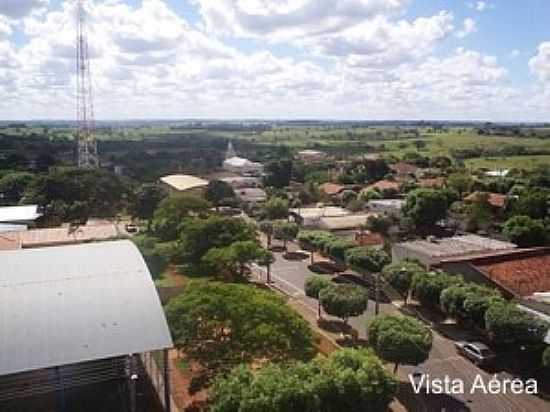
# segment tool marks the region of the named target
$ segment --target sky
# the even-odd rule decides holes
[[[203,118],[304,119],[550,121],[550,0],[541,0],[197,0],[86,0],[96,119],[170,119]],[[73,119],[75,115],[75,0],[0,0],[0,120]]]

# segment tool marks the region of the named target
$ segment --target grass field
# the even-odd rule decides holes
[[[492,169],[512,169],[514,168],[530,170],[542,165],[546,165],[550,166],[550,156],[513,156],[509,157],[496,157],[472,159],[467,160],[466,163],[467,167],[473,169],[483,168]]]

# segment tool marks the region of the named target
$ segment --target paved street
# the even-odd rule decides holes
[[[408,381],[408,374],[412,371],[418,369],[432,378],[444,378],[447,374],[451,379],[458,378],[463,380],[466,394],[460,395],[413,395],[420,396],[426,411],[442,411],[451,412],[458,411],[485,412],[550,412],[550,403],[532,395],[520,394],[484,394],[479,391],[472,394],[468,393],[477,375],[481,375],[487,384],[492,375],[478,368],[474,364],[460,356],[456,352],[453,341],[434,331],[434,343],[429,360],[417,368],[401,367],[399,374],[402,381]],[[284,259],[281,253],[276,253],[276,261],[272,266],[272,278],[276,286],[295,298],[300,300],[315,312],[317,311],[317,301],[305,296],[303,290],[305,279],[313,274],[308,268],[309,260],[301,261],[289,261]],[[374,315],[374,302],[369,301],[368,310],[362,316],[351,318],[349,322],[359,333],[361,337],[365,337],[366,324]],[[399,311],[398,307],[391,304],[380,304],[381,313],[394,313]],[[296,250],[298,246],[289,244],[289,250]],[[502,373],[499,377],[505,377]]]

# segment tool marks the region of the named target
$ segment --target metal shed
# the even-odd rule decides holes
[[[4,251],[0,252],[0,367],[0,377],[62,366],[69,367],[91,361],[126,357],[152,351],[164,350],[173,346],[165,316],[149,271],[140,253],[134,244],[128,240],[114,241],[36,249]]]

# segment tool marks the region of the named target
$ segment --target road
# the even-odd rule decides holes
[[[399,375],[402,381],[409,382],[408,374],[416,370],[420,370],[431,378],[439,378],[443,379],[447,376],[452,379],[460,379],[464,382],[465,393],[449,395],[445,394],[421,394],[412,396],[421,398],[421,403],[426,411],[465,412],[550,412],[550,404],[536,396],[527,394],[487,394],[477,391],[470,393],[471,387],[479,374],[486,384],[492,378],[491,374],[477,367],[471,362],[457,354],[454,345],[454,341],[434,331],[434,338],[433,347],[428,360],[417,368],[400,366]],[[304,295],[304,281],[313,274],[308,268],[309,260],[301,261],[290,261],[283,258],[281,253],[275,253],[276,260],[272,267],[272,279],[278,288],[294,298],[300,300],[314,311],[317,312],[317,301]],[[374,302],[369,301],[368,309],[364,314],[358,317],[350,318],[349,322],[359,333],[364,339],[366,332],[366,324],[374,315]],[[396,313],[400,310],[397,304],[380,304],[380,313]],[[296,250],[297,246],[289,243],[289,250]],[[500,372],[499,378],[509,377]]]

